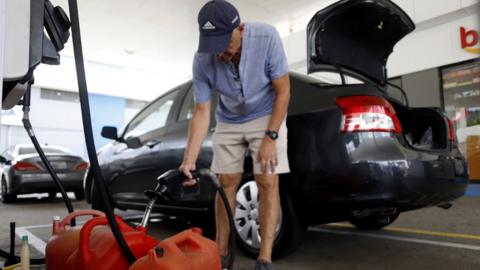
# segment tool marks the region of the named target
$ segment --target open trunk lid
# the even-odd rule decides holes
[[[308,24],[307,31],[307,61],[309,73],[324,70],[331,70],[332,66],[336,68],[344,68],[355,72],[382,85],[386,85],[387,79],[386,65],[388,58],[397,42],[415,29],[415,25],[405,12],[395,4],[387,0],[342,0],[317,12]]]

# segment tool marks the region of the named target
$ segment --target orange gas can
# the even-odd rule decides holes
[[[216,243],[204,237],[196,230],[189,229],[184,231],[161,242],[157,247],[150,250],[147,256],[139,259],[131,266],[129,270],[220,270],[221,268],[219,252]]]
[[[64,266],[56,269],[83,270],[127,270],[129,266],[120,249],[105,217],[97,217],[91,219],[85,223],[80,231],[79,244],[76,249],[68,258]],[[159,241],[147,235],[143,228],[135,229],[126,224],[121,218],[117,216],[116,220],[125,239],[134,256],[137,258],[147,255],[148,251],[157,245]]]
[[[64,269],[67,259],[79,246],[79,239],[81,226],[70,227],[71,220],[83,216],[87,216],[100,217],[104,216],[104,213],[96,210],[83,210],[79,211],[76,211],[68,215],[62,220],[54,219],[53,224],[52,236],[49,240],[46,246],[46,269]]]

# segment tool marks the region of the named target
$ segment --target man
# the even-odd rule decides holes
[[[244,165],[245,153],[248,147],[252,154],[255,179],[260,193],[260,224],[261,246],[255,269],[262,270],[272,269],[271,260],[276,225],[279,218],[280,206],[278,174],[290,172],[287,157],[287,132],[285,121],[290,95],[290,85],[288,73],[288,66],[280,37],[274,27],[259,23],[241,23],[239,14],[234,6],[223,0],[213,0],[206,3],[199,12],[198,18],[200,37],[198,52],[195,54],[193,66],[193,80],[195,108],[190,124],[188,142],[181,169],[191,179],[190,171],[195,169],[195,165],[202,143],[208,132],[212,91],[216,91],[220,94],[216,115],[217,124],[213,139],[213,159],[211,168],[218,176],[234,211],[236,202],[236,192],[241,182]],[[216,240],[222,256],[222,268],[227,261],[229,225],[225,209],[217,195],[216,202]],[[185,184],[190,185],[195,183],[191,180]]]

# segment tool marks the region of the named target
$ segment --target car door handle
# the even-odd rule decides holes
[[[159,140],[151,140],[153,141],[148,141],[145,145],[150,148],[152,148],[158,144],[162,142]]]

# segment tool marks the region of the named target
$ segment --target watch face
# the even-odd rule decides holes
[[[278,133],[274,131],[267,131],[266,133],[270,138],[274,140],[278,139]]]

